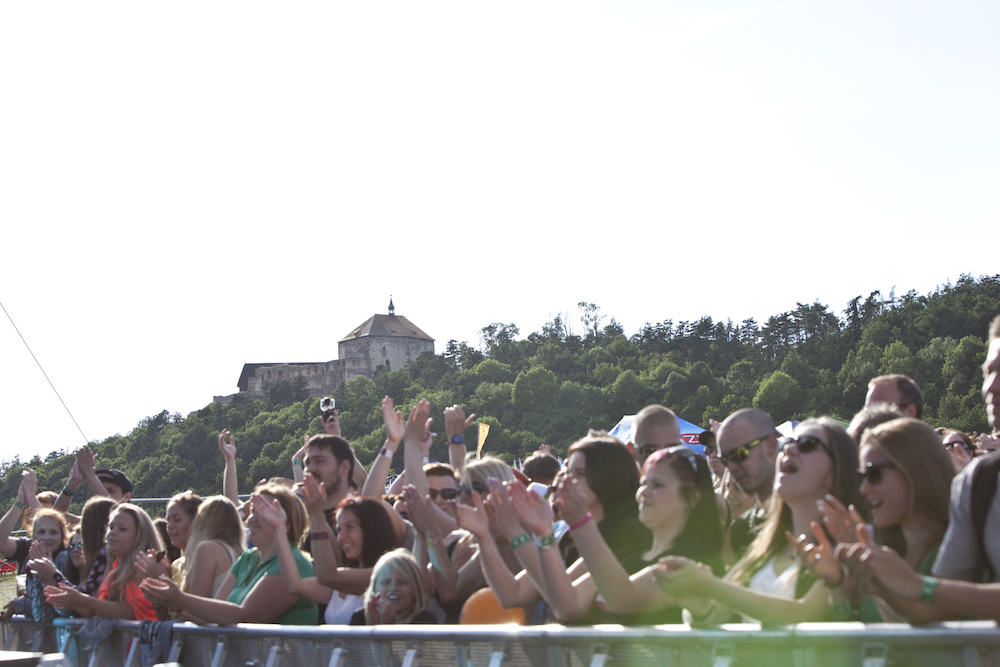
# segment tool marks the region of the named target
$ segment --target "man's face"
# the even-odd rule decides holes
[[[991,341],[988,348],[986,360],[983,366],[983,378],[982,392],[989,422],[994,431],[1000,430],[1000,338]]]
[[[908,417],[916,417],[916,406],[912,404],[906,404],[895,382],[891,381],[885,382],[881,382],[870,388],[866,396],[865,408],[877,403],[883,403],[895,406],[903,414]]]
[[[349,461],[339,462],[335,455],[327,449],[313,446],[307,450],[304,460],[305,472],[312,474],[319,482],[323,483],[328,497],[336,497],[347,489],[346,469],[348,468]]]
[[[746,493],[764,497],[769,496],[773,485],[777,450],[775,437],[769,436],[760,441],[757,445],[750,448],[746,459],[740,463],[729,459],[726,465],[732,476]],[[747,421],[723,424],[717,434],[717,445],[720,457],[725,457],[741,447],[746,446],[766,435],[755,431]]]
[[[634,456],[641,467],[647,458],[655,451],[673,446],[682,444],[679,424],[676,422],[669,426],[648,424],[646,420],[640,420],[635,423],[632,436]]]
[[[131,492],[124,494],[120,485],[109,482],[101,482],[110,497],[117,502],[129,502],[131,498]]]
[[[433,502],[448,515],[452,517],[456,517],[455,503],[454,501],[458,494],[458,483],[452,476],[434,475],[428,475],[426,479],[431,492],[430,495]],[[454,492],[450,499],[446,498],[441,494],[442,490],[448,495]]]

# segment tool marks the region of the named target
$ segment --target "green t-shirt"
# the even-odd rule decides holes
[[[262,563],[259,563],[259,549],[252,548],[241,555],[232,566],[230,570],[236,581],[226,600],[240,605],[246,596],[251,591],[258,580],[267,575],[281,575],[276,553]],[[272,622],[284,625],[316,625],[318,621],[318,605],[303,598],[299,598],[295,605]],[[311,562],[297,549],[293,547],[292,552],[300,575],[303,579],[314,576],[314,570]]]

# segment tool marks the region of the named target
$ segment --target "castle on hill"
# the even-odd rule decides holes
[[[385,366],[387,370],[398,370],[427,351],[434,355],[434,340],[405,317],[396,315],[391,297],[387,314],[375,314],[338,341],[338,358],[334,360],[298,363],[246,363],[238,380],[239,393],[256,397],[263,396],[265,384],[303,377],[310,395],[316,397],[329,395],[338,386],[358,376],[372,377],[379,366]]]

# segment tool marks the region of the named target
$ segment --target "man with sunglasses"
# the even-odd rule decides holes
[[[682,444],[680,429],[680,425],[674,412],[662,405],[654,404],[645,407],[637,413],[633,420],[629,447],[640,468],[653,452]]]
[[[716,435],[719,457],[734,479],[746,493],[755,496],[755,505],[735,520],[731,528],[731,545],[737,556],[741,556],[754,538],[758,527],[764,522],[766,502],[773,491],[776,461],[779,450],[778,443],[779,434],[771,417],[760,409],[746,408],[735,412],[722,422]]]

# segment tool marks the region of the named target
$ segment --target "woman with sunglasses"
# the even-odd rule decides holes
[[[765,624],[783,624],[833,619],[827,588],[802,563],[791,535],[812,535],[812,525],[821,519],[819,501],[830,494],[846,505],[864,506],[859,492],[858,455],[856,446],[843,428],[830,418],[805,420],[797,426],[792,437],[783,440],[777,463],[774,489],[764,524],[745,555],[722,580],[707,568],[688,559],[673,557],[664,558],[656,575],[667,598],[684,603],[694,624],[716,624],[725,622],[736,612]]]
[[[960,472],[975,458],[977,449],[975,445],[967,434],[957,429],[952,428],[938,427],[935,431],[940,437],[945,448],[952,456],[956,473]]]
[[[875,544],[890,546],[902,557],[908,567],[923,575],[929,575],[941,541],[947,528],[951,482],[955,474],[951,457],[940,443],[940,436],[924,421],[911,418],[897,418],[865,431],[862,437],[860,455],[862,480],[860,491],[869,504]],[[847,582],[855,600],[862,600],[857,614],[863,622],[904,622],[912,619],[917,607],[912,602],[898,598],[871,581],[852,580]],[[832,586],[844,582],[845,575],[830,546],[821,542],[819,549],[810,549],[812,570]],[[825,509],[832,523],[847,524],[847,512],[841,507],[832,506]],[[866,526],[853,527],[859,517],[855,516],[851,527],[857,534],[868,535]],[[864,543],[853,550],[873,546],[870,535]]]

